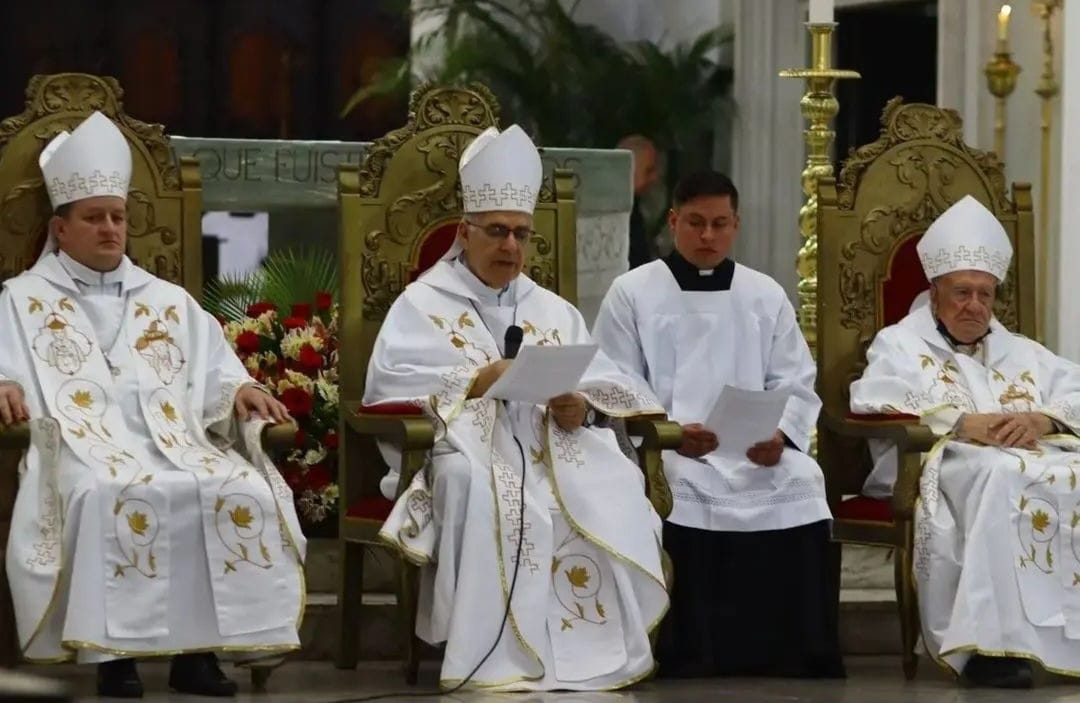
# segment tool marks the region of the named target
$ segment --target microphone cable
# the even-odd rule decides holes
[[[452,695],[462,690],[494,653],[503,635],[511,612],[512,600],[519,572],[523,544],[525,523],[525,483],[527,467],[524,450],[519,439],[511,434],[519,452],[522,468],[519,495],[518,537],[515,552],[514,568],[503,615],[497,635],[487,652],[467,676],[449,690],[429,692],[401,691],[337,699],[333,699],[323,703],[364,703],[401,698],[428,698]],[[522,329],[516,324],[507,329],[504,349],[514,354],[506,358],[515,358],[522,339]],[[505,407],[509,421],[509,407],[506,401],[501,401]],[[411,638],[416,636],[413,631],[406,635]]]

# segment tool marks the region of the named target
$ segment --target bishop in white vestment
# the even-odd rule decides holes
[[[730,674],[798,676],[840,676],[843,672],[837,641],[835,571],[829,567],[829,514],[821,469],[807,453],[821,403],[814,391],[815,366],[784,290],[768,276],[734,262],[728,255],[738,228],[737,189],[726,176],[711,171],[689,175],[677,186],[669,219],[675,244],[674,253],[618,277],[607,293],[593,329],[598,343],[624,372],[652,388],[670,417],[684,425],[683,448],[665,453],[664,466],[676,503],[664,529],[664,545],[673,561],[672,611],[662,630],[658,654],[661,676],[696,677]],[[779,427],[762,428],[760,440],[744,457],[735,460],[716,453],[726,440],[703,427],[725,384],[753,391],[773,390],[791,393]]]
[[[220,696],[235,693],[235,685],[222,675],[213,652],[227,652],[247,660],[296,650],[304,599],[303,559],[305,546],[288,487],[258,447],[262,422],[237,422],[251,412],[276,420],[287,419],[283,407],[255,385],[226,342],[219,324],[185,291],[138,268],[124,254],[126,239],[125,203],[131,172],[131,150],[119,129],[106,116],[95,112],[71,133],[63,132],[44,149],[40,162],[55,214],[42,258],[28,271],[5,282],[0,299],[0,379],[6,407],[22,406],[9,420],[30,418],[32,446],[24,458],[6,557],[23,656],[32,661],[99,662],[98,693],[116,698],[143,695],[133,657],[174,655],[169,685],[182,692]]]
[[[621,452],[612,431],[592,424],[596,413],[611,417],[662,412],[647,393],[643,393],[602,354],[597,354],[575,392],[553,398],[546,405],[485,399],[484,393],[509,366],[517,345],[590,344],[587,328],[575,307],[521,274],[541,178],[541,162],[534,144],[518,126],[500,133],[491,128],[477,137],[462,154],[460,172],[465,211],[454,246],[445,258],[404,290],[384,320],[369,366],[364,398],[366,404],[411,402],[431,417],[436,427],[436,443],[427,466],[398,492],[398,473],[393,470],[383,482],[384,494],[398,499],[380,534],[423,568],[417,634],[430,643],[446,642],[440,685],[509,690],[591,690],[624,687],[648,676],[655,668],[648,635],[666,612],[668,601],[661,565],[661,522],[645,495],[642,471]],[[399,459],[386,447],[387,464],[397,469]]]
[[[919,306],[900,322],[879,332],[868,351],[868,368],[851,389],[851,409],[858,413],[894,413],[916,415],[942,439],[924,458],[920,502],[917,510],[915,567],[924,646],[932,657],[975,683],[1003,687],[1030,687],[1032,660],[1059,674],[1080,675],[1080,438],[1080,367],[1029,339],[1009,332],[992,316],[996,290],[1007,274],[1013,248],[1000,222],[978,201],[968,195],[937,218],[916,246],[930,286],[929,305]],[[879,496],[895,483],[895,461],[890,461],[886,447],[876,447],[879,463],[867,482],[867,492]]]

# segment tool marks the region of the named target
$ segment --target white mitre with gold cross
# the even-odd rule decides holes
[[[917,253],[928,280],[956,271],[965,270],[975,270],[987,272],[995,276],[1000,282],[1005,280],[1014,250],[1005,229],[993,213],[972,196],[967,195],[949,208],[932,223],[917,245]]]
[[[102,113],[95,111],[70,133],[64,131],[55,136],[40,154],[39,164],[53,209],[62,205],[95,196],[115,196],[127,199],[132,170],[132,158],[129,145],[118,127]]]

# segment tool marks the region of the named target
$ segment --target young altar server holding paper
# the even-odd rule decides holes
[[[728,674],[800,676],[837,676],[843,673],[837,639],[835,573],[829,562],[829,514],[821,469],[807,453],[821,403],[814,391],[815,366],[785,291],[772,278],[734,262],[729,255],[738,227],[738,193],[726,175],[705,171],[686,177],[676,188],[669,220],[676,249],[667,257],[628,272],[615,280],[601,307],[593,332],[602,350],[628,374],[651,387],[672,419],[684,424],[683,448],[664,454],[664,466],[676,504],[664,528],[664,546],[671,557],[675,576],[671,612],[662,630],[658,654],[661,676],[698,677]],[[710,430],[705,426],[726,385],[747,391],[766,391],[788,395],[778,426],[766,411],[759,427],[746,430],[729,423]],[[727,443],[753,442],[741,457],[721,449]]]
[[[667,610],[668,600],[661,569],[660,520],[645,497],[642,471],[621,452],[612,431],[593,425],[596,413],[613,417],[662,412],[657,403],[601,353],[593,357],[573,390],[540,403],[495,400],[485,396],[510,365],[520,346],[591,345],[585,322],[575,307],[522,274],[542,173],[538,149],[518,126],[500,132],[491,127],[465,148],[459,164],[465,212],[454,245],[443,259],[402,292],[382,325],[368,369],[364,404],[411,402],[435,422],[436,440],[429,462],[400,495],[380,534],[423,568],[416,634],[430,643],[446,642],[441,678],[444,688],[460,683],[483,659],[498,637],[498,645],[476,673],[470,685],[508,690],[605,689],[629,685],[651,674],[654,664],[648,634]],[[392,498],[397,490],[399,457],[383,447],[391,472],[382,483],[383,493]],[[516,566],[518,572],[505,631],[499,634]],[[526,365],[523,382],[533,385]]]

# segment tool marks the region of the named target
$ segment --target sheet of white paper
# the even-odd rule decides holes
[[[752,391],[725,386],[705,423],[705,427],[716,433],[718,440],[718,448],[715,453],[726,458],[744,461],[749,448],[759,442],[771,439],[777,430],[790,394],[786,391]]]
[[[552,398],[576,390],[581,379],[598,350],[598,346],[594,344],[582,345],[567,345],[523,346],[516,358],[507,370],[488,390],[484,397],[502,400],[543,404]]]

